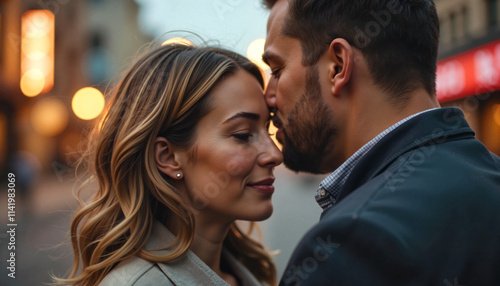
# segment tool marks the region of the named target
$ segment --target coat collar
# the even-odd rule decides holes
[[[229,285],[189,249],[183,256],[176,260],[171,262],[157,264],[164,274],[176,285],[222,285],[226,286]],[[167,246],[174,242],[175,236],[164,226],[159,222],[155,220],[151,235],[144,248],[156,254],[166,254],[170,250],[157,250]],[[234,273],[239,278],[243,285],[262,285],[245,266],[239,261],[228,251],[223,248],[222,259],[226,260]]]
[[[415,117],[409,120],[388,134],[377,143],[368,153],[364,155],[353,169],[344,186],[340,192],[339,201],[348,195],[353,191],[383,171],[400,156],[409,151],[416,148],[426,146],[433,148],[438,144],[453,140],[464,138],[473,138],[475,134],[468,124],[462,111],[457,107],[435,109]]]

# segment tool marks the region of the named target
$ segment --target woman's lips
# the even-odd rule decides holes
[[[265,179],[258,182],[248,184],[248,186],[261,193],[267,194],[271,194],[273,193],[275,189],[273,185],[275,179],[273,178],[267,178],[269,179]]]

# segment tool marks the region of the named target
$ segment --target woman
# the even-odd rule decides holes
[[[91,203],[83,207],[73,220],[71,231],[75,262],[69,278],[58,282],[81,285],[236,285],[275,284],[276,272],[270,256],[263,246],[238,227],[236,220],[260,221],[267,218],[272,214],[273,168],[282,162],[282,156],[268,134],[269,112],[263,97],[263,80],[260,70],[245,58],[229,51],[212,48],[199,48],[180,45],[170,45],[155,49],[139,60],[126,74],[117,87],[102,124],[97,129],[91,160],[92,171],[98,183],[98,190]]]

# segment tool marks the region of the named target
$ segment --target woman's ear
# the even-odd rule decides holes
[[[339,38],[335,38],[331,43],[328,51],[332,63],[330,67],[329,74],[330,81],[332,85],[331,87],[331,91],[334,96],[338,96],[343,87],[349,82],[351,76],[353,64],[354,64],[353,59],[354,56],[352,47],[345,39]]]
[[[171,143],[165,138],[161,137],[157,137],[155,141],[154,148],[154,157],[157,168],[164,174],[174,179],[178,180],[182,178],[183,176],[181,165]]]

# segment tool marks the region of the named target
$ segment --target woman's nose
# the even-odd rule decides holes
[[[283,157],[282,153],[278,148],[269,135],[265,135],[267,136],[264,144],[261,145],[263,149],[262,151],[261,149],[261,154],[258,159],[259,164],[263,166],[269,166],[274,167],[280,165],[283,161]]]

